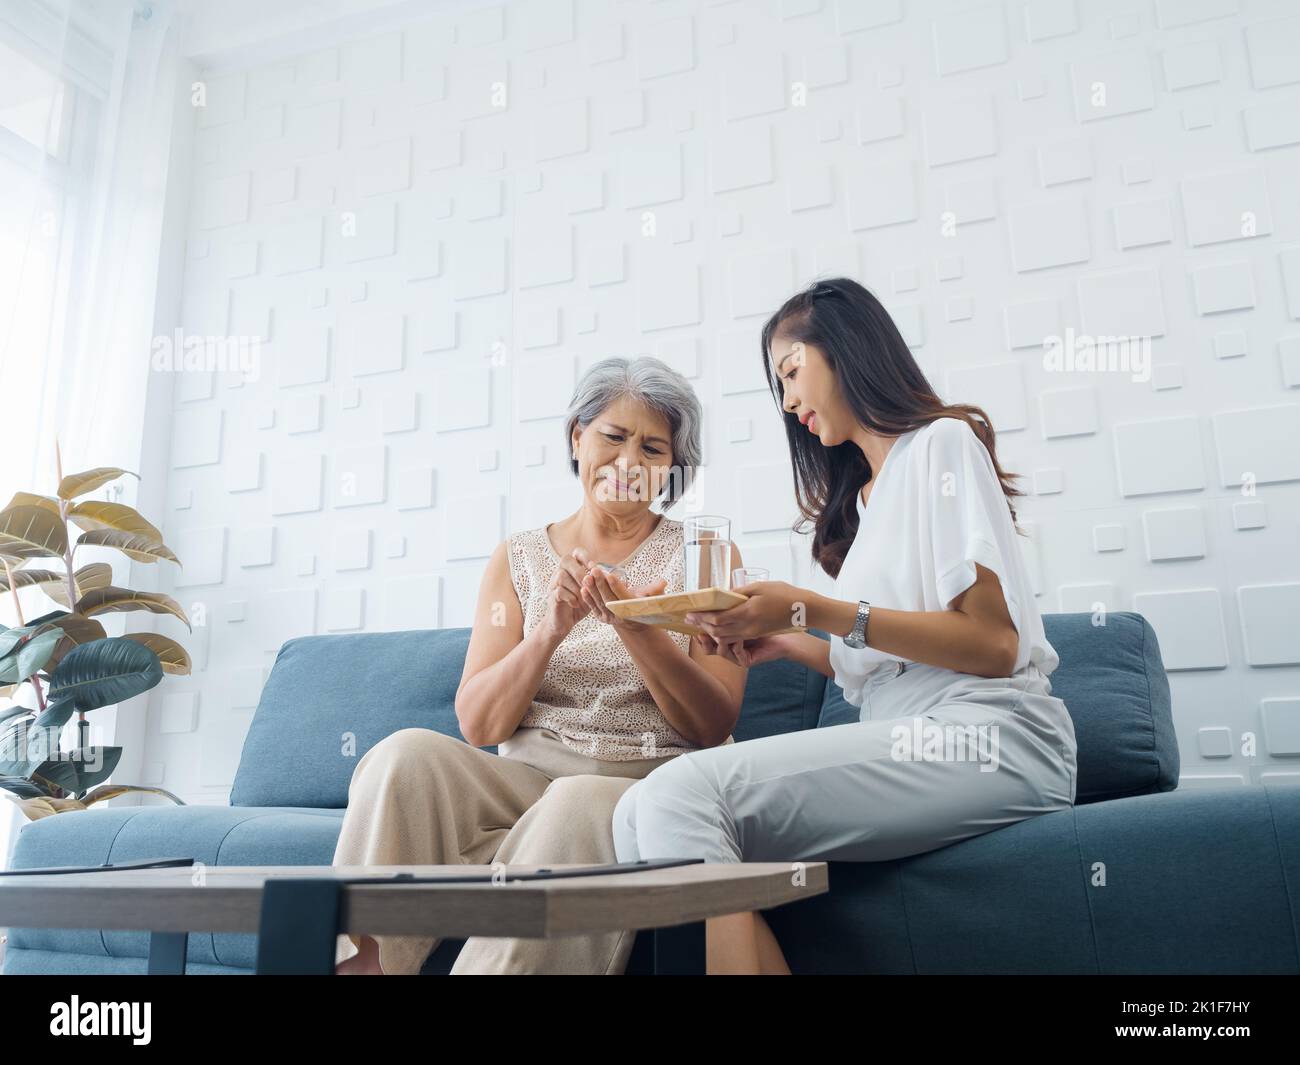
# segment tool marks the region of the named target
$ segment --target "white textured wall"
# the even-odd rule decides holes
[[[887,302],[931,380],[947,399],[982,404],[995,420],[1003,466],[1025,475],[1021,514],[1035,535],[1028,555],[1041,610],[1140,609],[1156,626],[1171,673],[1185,778],[1251,781],[1296,770],[1300,736],[1300,14],[1292,4],[1228,0],[932,2],[876,0],[658,3],[537,0],[531,3],[439,5],[364,37],[353,17],[334,41],[313,25],[309,51],[282,36],[207,77],[207,107],[196,110],[182,327],[190,333],[264,337],[261,375],[177,374],[164,531],[186,567],[173,593],[207,622],[191,636],[165,619],[159,627],[186,640],[198,668],[152,692],[145,776],[197,801],[224,802],[265,673],[283,639],[303,633],[469,625],[484,557],[506,533],[564,517],[580,499],[566,465],[560,418],[580,370],[608,354],[655,353],[693,379],[708,415],[701,509],[729,514],[748,562],[807,582],[807,547],[787,532],[794,513],[784,438],[762,380],[756,333],[776,304],[817,274],[856,276]],[[1150,334],[1153,375],[1048,371],[1041,360],[1044,333]]]

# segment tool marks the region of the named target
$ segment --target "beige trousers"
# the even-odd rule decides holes
[[[551,729],[521,728],[493,754],[430,729],[408,728],[393,733],[367,751],[357,763],[349,785],[348,804],[333,860],[335,866],[404,865],[602,863],[615,861],[611,815],[622,793],[633,783],[674,756],[619,762],[593,759],[572,750]],[[493,973],[619,974],[625,970],[636,932],[628,930],[588,936],[545,939],[468,937],[452,969],[452,974]],[[440,940],[429,936],[375,936],[384,974],[416,974]],[[336,964],[359,953],[357,939],[348,933],[337,936]]]

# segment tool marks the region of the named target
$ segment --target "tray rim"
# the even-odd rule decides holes
[[[687,605],[682,607],[682,613],[697,610],[724,610],[742,604],[748,597],[734,590],[712,587],[689,592],[663,593],[659,595],[607,601],[605,606],[617,614],[618,608],[626,604],[651,604],[657,606],[666,604],[672,600],[682,599],[705,592],[713,591],[736,596],[737,600],[726,607],[701,608]]]

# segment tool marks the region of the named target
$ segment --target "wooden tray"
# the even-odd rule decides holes
[[[693,592],[684,592],[608,601],[606,607],[619,618],[630,619],[689,635],[702,634],[705,630],[684,620],[685,614],[696,611],[725,610],[744,602],[746,597],[739,592],[714,587]],[[769,635],[808,631],[796,625],[762,634]]]

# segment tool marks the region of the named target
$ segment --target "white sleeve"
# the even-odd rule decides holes
[[[1015,535],[1006,499],[988,452],[972,428],[960,418],[942,418],[934,426],[928,442],[926,489],[929,496],[933,571],[941,609],[949,609],[952,600],[976,582],[975,562],[997,574],[1011,619],[1018,632],[1022,631],[1020,610],[1011,585],[1012,570],[999,545],[1005,541],[1005,530]]]

